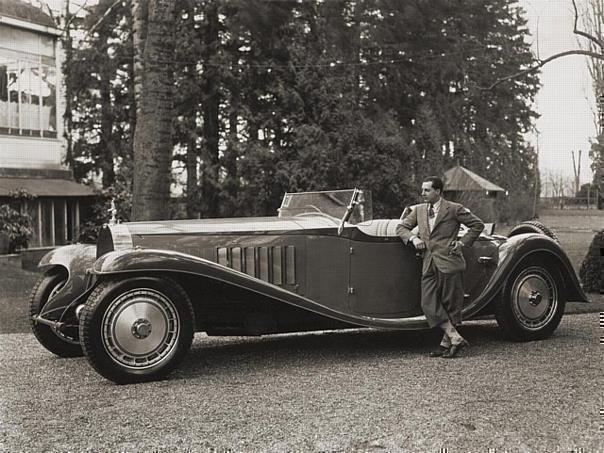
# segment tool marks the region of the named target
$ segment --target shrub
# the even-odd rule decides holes
[[[30,216],[26,214],[23,214],[6,204],[2,204],[0,207],[0,231],[6,234],[9,238],[8,253],[14,253],[21,248],[27,248],[29,239],[31,238],[32,232],[32,222]]]
[[[583,289],[588,292],[599,292],[602,287],[602,272],[601,261],[602,259],[600,250],[604,245],[604,230],[596,234],[595,234],[587,254],[580,267],[579,276],[583,286]]]

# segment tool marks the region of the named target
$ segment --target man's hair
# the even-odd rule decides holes
[[[424,182],[430,182],[432,183],[432,187],[436,190],[440,190],[441,194],[442,194],[444,186],[442,179],[436,176],[430,176],[425,178],[424,177]]]

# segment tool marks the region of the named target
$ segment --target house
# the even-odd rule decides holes
[[[61,245],[77,239],[83,205],[89,204],[94,192],[90,187],[74,182],[71,170],[64,165],[66,145],[63,136],[62,114],[65,108],[62,86],[60,32],[50,16],[37,7],[19,0],[0,0],[0,203],[11,202],[11,192],[22,189],[37,197],[32,200],[21,201],[19,208],[32,217],[34,233],[30,241],[30,247],[41,247]]]
[[[445,198],[451,201],[459,202],[467,206],[480,217],[483,221],[492,222],[496,222],[498,217],[495,208],[495,201],[499,195],[505,194],[506,190],[460,165],[458,165],[448,170],[444,173],[444,191]]]

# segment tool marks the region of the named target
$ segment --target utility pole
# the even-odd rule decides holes
[[[532,218],[535,219],[537,218],[537,208],[540,188],[539,157],[539,138],[540,134],[538,130],[536,135],[537,141],[537,150],[535,162],[534,177],[534,190],[533,207]]]
[[[573,168],[575,180],[574,179],[575,191],[575,195],[576,197],[580,189],[580,183],[581,159],[581,155],[582,151],[580,149],[578,152],[578,158],[576,163],[575,160],[575,155],[574,151],[571,151],[572,154]]]
[[[595,179],[596,185],[596,209],[601,209],[600,199],[601,189],[604,185],[604,163],[600,159],[600,164],[596,170],[596,175]],[[600,92],[600,96],[598,96],[598,104],[600,117],[599,120],[600,131],[600,135],[604,135],[604,80],[600,79],[599,83]]]

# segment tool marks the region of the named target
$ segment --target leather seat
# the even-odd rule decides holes
[[[396,237],[396,226],[400,223],[400,219],[378,219],[360,223],[356,225],[359,230],[365,234],[370,236],[381,237]]]

